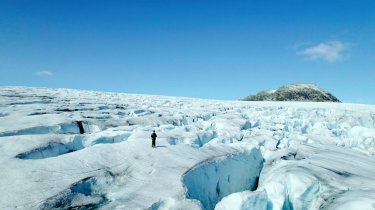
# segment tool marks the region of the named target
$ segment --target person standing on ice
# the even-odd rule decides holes
[[[155,148],[156,147],[156,143],[157,133],[156,135],[155,130],[153,130],[153,133],[151,135],[152,143],[152,147]]]

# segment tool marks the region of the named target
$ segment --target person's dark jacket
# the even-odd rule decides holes
[[[155,134],[157,133],[152,133],[151,138],[153,139],[151,140],[156,140],[157,135]]]

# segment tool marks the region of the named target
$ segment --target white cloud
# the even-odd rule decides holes
[[[54,74],[50,71],[39,71],[34,73],[36,74],[34,75],[41,76],[51,76]]]
[[[325,61],[332,62],[334,62],[340,60],[344,57],[343,52],[348,49],[348,45],[342,42],[338,41],[331,41],[329,42],[324,42],[317,45],[313,46],[307,48],[302,51],[298,52],[298,54],[305,56],[307,59],[312,60],[316,60],[321,59]]]

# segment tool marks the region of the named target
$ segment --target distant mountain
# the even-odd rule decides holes
[[[255,95],[250,95],[243,99],[245,101],[298,101],[321,102],[342,102],[330,93],[323,89],[313,84],[291,84],[286,86],[283,86],[276,90],[269,90],[260,92]]]

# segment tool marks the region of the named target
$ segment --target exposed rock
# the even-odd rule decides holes
[[[245,101],[299,101],[322,102],[342,102],[330,93],[323,89],[313,84],[290,84],[292,85],[283,86],[277,90],[273,90],[263,91],[255,95],[251,95],[243,99]]]

